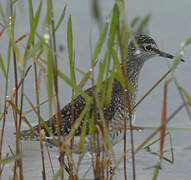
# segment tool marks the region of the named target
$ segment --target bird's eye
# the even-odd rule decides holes
[[[150,45],[146,45],[145,48],[145,50],[150,51],[154,48]]]

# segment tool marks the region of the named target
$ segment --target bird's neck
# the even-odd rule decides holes
[[[129,91],[131,97],[133,101],[134,102],[136,98],[136,92],[138,88],[138,81],[140,72],[144,63],[142,64],[139,63],[139,64],[135,61],[132,60],[127,62],[126,67],[127,79],[128,81],[134,89],[134,91]],[[124,91],[124,89],[120,83],[120,82],[115,79],[114,82],[113,89],[113,93],[117,96],[123,99]]]
[[[140,73],[144,63],[144,61],[137,62],[139,61],[135,60],[129,60],[128,62],[127,60],[126,69],[128,82],[135,88],[136,91],[138,87],[138,81]]]

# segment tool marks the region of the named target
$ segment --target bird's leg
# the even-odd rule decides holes
[[[143,127],[137,126],[132,126],[132,127],[133,130],[137,130],[139,132],[143,131],[145,129]],[[127,128],[130,129],[129,125]]]

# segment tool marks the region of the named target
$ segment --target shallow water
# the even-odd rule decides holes
[[[173,138],[173,148],[174,156],[175,160],[173,164],[170,163],[164,160],[162,164],[162,168],[159,174],[159,179],[178,180],[181,178],[184,179],[190,179],[190,169],[191,161],[190,150],[186,150],[186,148],[190,143],[190,130],[181,130],[175,131],[171,131]],[[24,175],[25,179],[29,180],[38,179],[41,177],[41,158],[40,151],[39,142],[23,142],[23,157]],[[159,153],[159,143],[154,144],[156,145],[151,146],[151,151],[151,153],[144,149],[143,149],[136,154],[136,171],[137,179],[141,179],[146,180],[151,179],[154,171],[154,167],[159,159],[157,155],[153,154],[153,152]],[[86,170],[90,168],[86,178],[91,180],[92,176],[91,159],[89,155],[85,155],[85,156],[80,166],[79,177],[82,178]],[[134,132],[135,148],[142,143],[143,140],[150,135],[153,130],[146,130],[140,132]],[[51,158],[55,174],[59,169],[58,156],[59,154],[57,148],[49,148],[50,152]],[[48,179],[52,179],[53,175],[47,153],[45,153],[46,174]],[[123,150],[123,141],[113,147],[117,161],[121,157]],[[172,159],[170,151],[171,146],[170,145],[169,136],[167,136],[165,141],[165,150],[168,151],[164,153],[164,156],[170,160]],[[5,166],[3,175],[2,179],[7,179],[9,175],[12,175],[12,169],[13,165],[12,163]],[[14,131],[10,125],[8,133],[6,130],[5,139],[6,145],[11,145],[9,146],[14,147],[14,143],[10,139],[9,134]],[[127,155],[127,172],[129,177],[132,177],[131,156],[129,152]],[[119,166],[116,171],[116,179],[123,179],[123,161]],[[74,153],[73,157],[76,162],[78,161],[79,155]],[[130,142],[127,146],[129,147]]]
[[[152,18],[149,27],[151,33],[160,48],[172,54],[176,53],[182,41],[191,36],[190,10],[191,2],[184,0],[180,1],[176,0],[169,0],[168,2],[164,0],[158,1],[146,0],[148,1],[128,1],[127,11],[129,20],[138,15],[143,16],[151,12]],[[98,33],[98,29],[91,17],[89,0],[77,1],[67,1],[68,5],[68,14],[72,13],[72,19],[74,35],[74,41],[76,60],[76,65],[80,68],[85,71],[90,68],[90,57],[89,40],[91,36],[92,42],[96,42]],[[191,175],[190,166],[191,168],[191,160],[190,151],[184,148],[190,145],[190,140],[191,130],[183,130],[172,130],[175,161],[173,165],[163,160],[162,169],[159,174],[159,179],[179,180],[180,179],[190,179]],[[163,89],[164,81],[158,88],[154,90],[146,100],[142,104],[137,107],[136,122],[136,126],[156,126],[160,124],[161,109],[162,105]],[[41,179],[41,158],[39,148],[39,143],[35,142],[23,142],[23,152],[24,174],[25,179],[30,180],[37,179]],[[168,69],[169,61],[165,61],[161,58],[152,58],[144,67],[141,74],[138,98],[140,98]],[[137,179],[146,180],[151,179],[154,170],[152,167],[156,164],[158,157],[150,153],[145,150],[141,150],[136,156],[136,171]],[[191,94],[190,74],[191,64],[190,62],[191,52],[189,47],[185,52],[184,58],[186,62],[181,64],[177,69],[175,73],[181,85]],[[28,31],[29,26],[26,26],[27,16],[22,16],[27,13],[27,4],[23,1],[19,1],[17,8],[17,22],[16,35],[19,36]],[[4,148],[3,152],[4,156],[9,152],[8,146],[9,144],[14,150],[15,138],[13,134],[14,130],[12,114],[10,109],[7,121],[4,138]],[[182,103],[180,97],[173,83],[168,89],[168,116]],[[190,122],[185,110],[182,110],[173,120],[169,125],[171,127],[185,127],[190,128]],[[33,72],[30,72],[26,80],[25,86],[25,90],[28,96],[35,101],[34,96],[34,88],[31,82],[33,82]],[[62,105],[66,104],[70,99],[71,95],[71,89],[65,85],[63,89],[61,82],[60,87],[61,91],[60,96]],[[146,130],[140,133],[135,132],[135,148],[154,130]],[[65,48],[66,36],[66,25],[65,27],[57,33],[57,43]],[[103,17],[109,14],[113,4],[109,0],[101,2]],[[7,36],[3,35],[0,41],[1,55],[6,58],[7,49]],[[59,169],[57,157],[58,153],[56,148],[51,148],[51,155],[55,172]],[[63,1],[57,0],[54,5],[56,10],[54,15],[57,17],[63,8]],[[4,170],[3,180],[12,175],[12,164],[7,164]],[[91,162],[88,156],[87,156],[81,166],[80,178]],[[114,147],[115,154],[119,158],[123,151],[123,141]],[[52,179],[52,173],[46,153],[46,168],[47,179]],[[67,61],[66,57],[62,51],[61,55],[65,59],[61,64],[64,71],[69,73]],[[48,118],[48,105],[41,107],[41,114],[45,119]],[[120,167],[116,172],[117,174],[116,179],[119,178],[123,179],[123,162]],[[27,117],[35,124],[37,119],[35,113],[30,113]],[[131,160],[129,153],[128,168],[128,175],[132,176]],[[46,99],[46,92],[42,91],[40,95],[41,101]],[[166,137],[166,142],[165,149],[170,149],[169,137]],[[152,147],[152,151],[159,152],[159,143]],[[1,107],[3,107],[3,93],[0,93],[0,99]],[[13,78],[10,78],[10,91],[14,84]],[[26,110],[31,108],[26,102],[25,109]],[[3,79],[0,83],[0,88],[4,85]],[[91,171],[87,177],[91,177]],[[4,92],[4,87],[0,89]],[[73,155],[77,159],[78,155]],[[78,82],[81,76],[79,74]],[[38,30],[41,31],[41,26]],[[169,152],[167,155],[170,158]]]

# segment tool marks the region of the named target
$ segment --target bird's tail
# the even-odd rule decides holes
[[[27,130],[24,130],[20,132],[20,136],[21,140],[22,140],[29,141],[27,140],[34,141],[39,141],[40,140],[40,136],[38,126],[36,126],[32,128]]]

